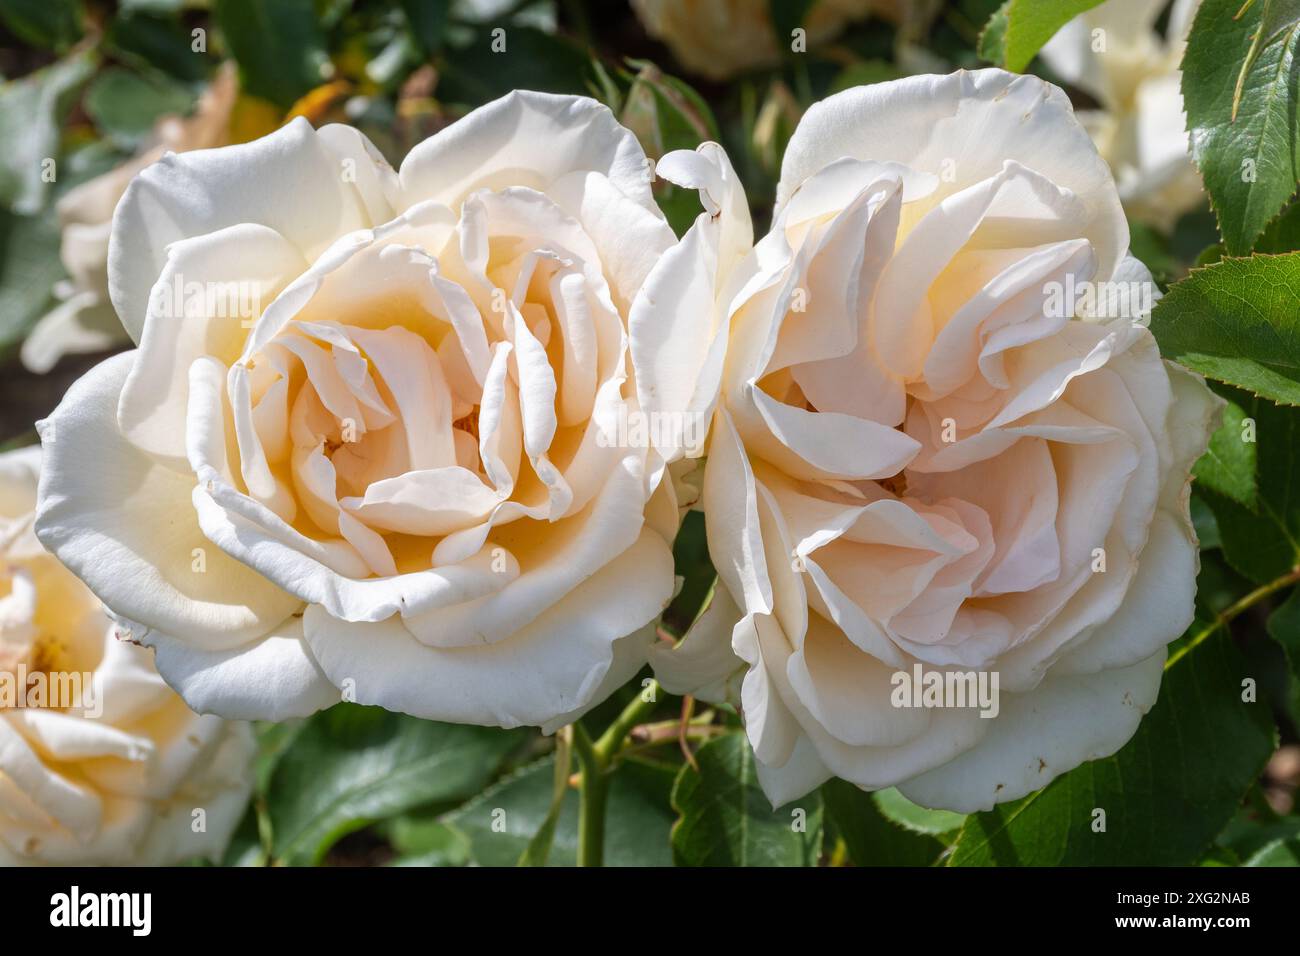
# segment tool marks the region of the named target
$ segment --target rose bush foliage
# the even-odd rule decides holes
[[[1294,290],[1300,287],[1291,149],[1296,21],[1284,5],[1217,0],[634,2],[624,10],[595,5],[285,5],[267,33],[229,2],[202,9],[124,8],[68,21],[0,14],[0,125],[18,146],[0,165],[0,343],[20,406],[0,466],[0,863],[112,863],[725,864],[1272,863],[1294,854],[1294,773],[1284,761],[1300,709],[1296,533]],[[104,710],[53,702],[9,708],[5,676],[90,673]],[[909,701],[899,690],[924,676],[973,693]],[[216,29],[211,54],[184,39],[193,25]],[[93,366],[73,353],[129,347]]]

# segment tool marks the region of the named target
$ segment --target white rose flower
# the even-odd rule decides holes
[[[149,651],[114,639],[114,629],[95,596],[41,547],[32,530],[41,449],[31,448],[0,454],[0,865],[167,865],[202,856],[219,858],[239,821],[250,795],[255,747],[249,725],[192,713],[154,671]]]
[[[222,146],[229,141],[230,120],[240,88],[234,63],[223,65],[189,117],[167,116],[158,122],[149,145],[140,155],[68,191],[55,206],[61,228],[61,259],[69,277],[54,290],[60,303],[38,321],[24,341],[19,355],[25,367],[36,373],[48,372],[64,355],[96,352],[126,344],[128,339],[108,297],[107,259],[113,212],[132,178],[169,150],[178,152]]]
[[[641,443],[618,443],[618,423],[636,410],[633,382],[625,317],[651,265],[677,241],[651,197],[649,164],[634,137],[592,99],[517,92],[483,107],[416,147],[395,173],[356,129],[296,121],[252,144],[165,157],[134,180],[116,213],[109,264],[113,303],[140,349],[103,362],[73,387],[41,432],[49,451],[36,532],[156,656],[162,676],[199,712],[274,719],[309,713],[343,698],[431,719],[501,726],[560,725],[600,700],[644,664],[655,620],[675,587],[670,546],[680,515],[662,460]]]
[[[1157,697],[1166,647],[1191,621],[1199,551],[1187,510],[1189,469],[1206,445],[1220,403],[1197,376],[1163,361],[1144,323],[1151,276],[1127,252],[1128,230],[1110,174],[1059,89],[1032,77],[988,70],[907,79],[843,92],[811,107],[786,150],[772,231],[745,256],[748,217],[729,168],[714,148],[664,157],[662,174],[701,189],[707,211],[683,241],[716,253],[689,259],[672,252],[647,286],[677,273],[679,331],[665,335],[656,361],[679,368],[682,382],[663,399],[669,406],[706,411],[718,396],[702,487],[709,545],[721,581],[709,606],[678,648],[656,647],[651,661],[669,691],[737,695],[767,793],[776,805],[804,794],[834,774],[867,789],[896,786],[919,804],[969,812],[1023,796],[1085,760],[1110,755],[1127,741]],[[998,682],[990,706],[912,706],[896,693],[919,672]],[[658,328],[672,317],[644,315],[632,327]]]
[[[1181,90],[1181,64],[1190,27],[1200,0],[1174,0],[1165,34],[1158,33],[1154,26],[1167,0],[1110,0],[1070,20],[1041,50],[1042,57],[1061,79],[1087,92],[1099,102],[1099,109],[1079,111],[1078,116],[1111,168],[1124,206],[1130,217],[1168,232],[1180,216],[1205,201],[1201,178],[1191,158]]]

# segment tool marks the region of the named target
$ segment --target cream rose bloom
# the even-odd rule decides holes
[[[632,7],[649,35],[666,44],[681,63],[693,72],[714,80],[723,80],[738,73],[777,65],[781,59],[771,20],[769,0],[632,0]],[[814,0],[803,22],[809,47],[832,40],[851,22],[874,14],[898,21],[905,11],[898,0]]]
[[[670,406],[706,412],[718,396],[702,486],[709,545],[721,581],[705,613],[676,649],[655,648],[653,666],[669,691],[736,696],[759,763],[760,781],[775,805],[800,796],[834,774],[867,789],[896,786],[919,804],[969,812],[1022,796],[1084,761],[1109,755],[1126,742],[1157,697],[1166,647],[1191,621],[1199,551],[1187,510],[1189,467],[1205,448],[1219,402],[1197,376],[1162,361],[1142,314],[1105,318],[1053,306],[1055,283],[1134,282],[1150,287],[1149,273],[1127,253],[1127,227],[1111,177],[1060,90],[1036,78],[988,70],[901,80],[847,91],[811,107],[786,151],[772,231],[747,254],[748,217],[734,176],[716,148],[664,157],[660,174],[702,190],[707,212],[683,240],[713,255],[665,258],[664,272],[694,270],[672,308],[681,318],[657,358],[681,370]],[[997,716],[981,717],[978,708],[894,707],[895,675],[911,676],[930,672],[998,675]]]
[[[49,454],[36,529],[43,542],[94,590],[138,641],[155,648],[159,672],[199,712],[268,720],[306,714],[344,698],[432,719],[501,726],[562,724],[594,704],[644,665],[656,618],[675,588],[670,546],[680,514],[663,461],[646,447],[619,445],[619,422],[637,410],[634,383],[625,318],[650,268],[676,241],[651,196],[649,164],[634,137],[593,100],[518,91],[483,107],[415,148],[395,173],[356,129],[295,121],[252,144],[167,156],[134,179],[116,213],[109,260],[112,301],[139,348],[106,361],[77,382],[41,431]],[[230,314],[236,291],[253,315]]]
[[[223,851],[244,810],[251,791],[254,743],[249,725],[193,714],[156,674],[149,651],[114,639],[114,628],[94,595],[40,546],[32,530],[41,454],[37,447],[0,454],[0,865],[166,865],[201,856],[216,859]]]
[[[1168,232],[1179,217],[1205,200],[1201,177],[1191,158],[1181,90],[1181,64],[1187,36],[1200,0],[1174,0],[1164,36],[1154,26],[1167,0],[1110,0],[1072,19],[1041,50],[1042,57],[1061,79],[1087,92],[1099,102],[1099,109],[1079,111],[1078,117],[1112,169],[1123,205],[1132,218]]]
[[[109,299],[107,257],[114,210],[133,177],[168,151],[182,152],[225,145],[229,140],[230,119],[239,93],[237,73],[233,64],[225,64],[200,98],[192,116],[166,116],[158,122],[149,145],[140,155],[70,190],[55,206],[61,228],[61,260],[69,276],[54,289],[60,303],[37,322],[23,343],[19,356],[25,367],[36,373],[48,372],[64,355],[97,352],[128,343],[128,338]]]

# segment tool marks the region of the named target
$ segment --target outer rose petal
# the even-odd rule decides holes
[[[660,257],[633,304],[628,319],[630,351],[636,373],[638,401],[643,412],[679,415],[683,424],[704,424],[711,418],[720,385],[727,342],[728,319],[724,289],[729,287],[752,243],[752,224],[745,193],[725,152],[715,143],[704,143],[695,151],[674,151],[659,161],[657,173],[675,184],[698,189],[704,210],[679,242]],[[682,441],[659,449],[670,462],[680,456],[697,457],[702,450]]]
[[[785,152],[778,192],[778,213],[801,183],[827,164],[844,157],[901,162],[917,170],[939,175],[949,161],[955,177],[941,181],[934,202],[997,174],[1010,159],[1072,192],[1083,202],[1088,221],[1081,234],[1093,242],[1098,256],[1098,275],[1110,276],[1127,247],[1127,226],[1108,168],[1075,118],[1065,93],[1037,78],[991,69],[940,76],[916,76],[889,83],[850,89],[814,104],[801,120]]]
[[[155,662],[160,674],[195,712],[217,714],[229,719],[257,719],[277,721],[306,716],[340,701],[339,691],[325,676],[303,638],[302,618],[294,615],[269,634],[235,649],[208,651],[156,631],[146,632],[139,640],[155,649]]]
[[[731,635],[743,614],[724,585],[720,582],[715,586],[707,605],[676,646],[660,641],[650,649],[650,662],[660,683],[671,694],[693,694],[703,700],[724,701],[727,691],[726,683],[741,669],[742,663],[732,650]]]
[[[1079,764],[1113,754],[1131,738],[1143,716],[1156,701],[1166,655],[1164,649],[1130,667],[1083,675],[1049,676],[1034,692],[1004,696],[998,717],[984,721],[992,726],[977,745],[942,766],[898,785],[901,792],[920,805],[966,813],[991,809],[995,803],[1018,799]]]
[[[589,98],[516,90],[484,106],[413,148],[401,165],[399,211],[421,201],[432,199],[454,208],[474,189],[528,186],[541,192],[573,172],[592,171],[602,173],[623,193],[662,220],[662,215],[652,197],[650,167],[634,135],[618,123],[609,109]]]
[[[132,340],[141,341],[150,291],[163,269],[169,244],[241,223],[257,223],[275,230],[295,245],[306,258],[315,258],[339,235],[372,225],[360,178],[351,185],[342,174],[341,160],[327,140],[316,133],[305,119],[299,117],[272,134],[247,144],[163,156],[134,179],[116,209],[108,260],[110,297]]]
[[[649,634],[633,634],[657,616],[672,595],[672,556],[657,533],[646,530],[635,544],[520,631],[492,644],[447,648],[430,647],[419,643],[396,616],[371,624],[341,622],[314,605],[307,610],[304,621],[307,641],[326,674],[337,686],[351,680],[359,703],[377,705],[428,719],[506,727],[546,724],[597,702],[597,695],[616,656],[614,646],[620,639],[641,642],[641,656]],[[647,587],[647,582],[664,582],[665,587]]]
[[[194,481],[155,463],[128,443],[116,429],[116,402],[137,354],[131,351],[106,360],[75,382],[51,417],[41,424],[45,453],[35,530],[43,543],[117,614],[159,630],[216,647],[233,647],[267,633],[301,605],[298,600],[213,546],[199,528],[190,500]],[[206,571],[194,571],[194,549],[202,548]]]

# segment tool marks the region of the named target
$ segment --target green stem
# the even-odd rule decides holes
[[[626,743],[628,734],[655,708],[659,690],[657,683],[651,682],[624,710],[594,743],[580,723],[574,723],[573,744],[581,769],[578,839],[578,866],[603,866],[605,819],[611,768]]]
[[[1300,582],[1300,565],[1287,573],[1253,590],[1218,614],[1215,619],[1194,635],[1174,654],[1168,660],[1165,665],[1166,670],[1219,629],[1226,626],[1239,615],[1264,599],[1278,591]]]
[[[589,735],[580,723],[574,723],[573,750],[577,757],[581,771],[577,858],[578,866],[603,866],[604,818],[606,805],[607,785],[604,763],[596,752]]]
[[[643,721],[656,707],[660,689],[656,681],[651,681],[625,708],[621,714],[614,720],[594,745],[595,751],[608,763],[619,753],[632,729]]]

